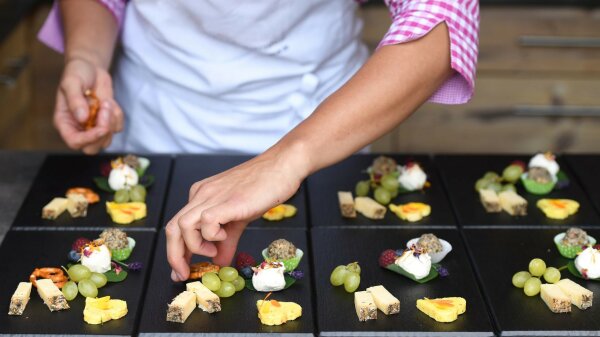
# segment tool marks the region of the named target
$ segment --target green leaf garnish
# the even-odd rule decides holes
[[[391,264],[387,266],[384,268],[404,276],[418,283],[422,284],[434,279],[438,277],[439,275],[435,267],[437,265],[433,264],[430,270],[430,273],[425,277],[421,279],[416,279],[413,274],[410,273],[405,270],[399,266],[395,264]]]
[[[128,273],[125,270],[121,270],[118,274],[113,270],[115,269],[111,269],[111,270],[103,274],[107,277],[108,282],[112,282],[115,283],[124,281],[127,277]]]
[[[108,182],[108,178],[106,177],[94,177],[93,180],[96,185],[100,190],[111,193],[114,193],[115,191],[111,189],[109,184]]]

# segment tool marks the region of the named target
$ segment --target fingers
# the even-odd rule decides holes
[[[226,225],[227,237],[224,241],[218,242],[216,244],[218,250],[218,254],[213,258],[213,263],[223,266],[227,266],[231,264],[236,252],[238,243],[240,238],[248,223],[249,222],[234,222]]]
[[[187,280],[189,276],[189,261],[191,257],[191,253],[187,250],[181,233],[177,224],[171,221],[166,227],[167,253],[167,259],[170,265],[173,270],[171,276],[173,280],[177,282]]]
[[[102,135],[98,139],[85,145],[82,149],[84,153],[89,154],[96,154],[103,148],[106,143],[110,144],[112,138],[111,133],[111,124],[112,112],[108,109],[111,106],[102,105],[98,113],[97,120],[97,125],[89,131],[97,130],[98,135]]]
[[[72,76],[68,76],[63,79],[60,85],[60,90],[63,94],[66,100],[67,105],[69,110],[73,113],[76,119],[79,123],[83,123],[87,120],[89,113],[89,106],[86,97],[83,95],[86,89],[81,81],[76,77]]]

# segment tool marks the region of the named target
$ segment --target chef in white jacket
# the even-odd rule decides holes
[[[356,2],[348,0],[257,1],[123,0],[60,0],[60,9],[64,39],[65,69],[57,95],[54,123],[69,147],[91,154],[103,150],[125,152],[180,153],[258,153],[255,158],[225,172],[199,181],[189,188],[189,202],[167,225],[168,259],[173,269],[172,278],[177,281],[188,279],[188,263],[193,253],[215,258],[215,264],[229,264],[235,252],[238,240],[247,223],[292,196],[309,173],[339,161],[367,145],[397,125],[445,84],[472,86],[451,60],[452,26],[443,18],[402,43],[383,46],[370,58],[359,37],[363,23],[356,16]],[[93,90],[102,103],[93,129],[87,130],[81,126],[89,117],[89,103],[83,92]],[[118,38],[123,49],[113,57]],[[464,99],[458,89],[454,97],[454,103]],[[119,2],[122,6],[122,17],[114,14]],[[108,70],[111,63],[115,65],[112,77]],[[475,31],[478,14],[473,16]]]

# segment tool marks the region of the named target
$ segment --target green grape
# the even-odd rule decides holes
[[[519,165],[508,165],[504,170],[502,174],[502,178],[506,181],[512,183],[513,183],[517,182],[523,173],[523,168]]]
[[[508,190],[515,192],[516,192],[516,188],[514,184],[506,184],[502,186],[501,191],[510,191]]]
[[[78,288],[81,295],[85,297],[96,298],[98,294],[98,289],[95,284],[91,280],[87,279],[83,279],[85,280],[81,280],[78,284]]]
[[[101,288],[106,285],[107,281],[107,277],[103,274],[99,273],[91,273],[91,275],[89,279],[95,284],[97,288]]]
[[[68,274],[70,279],[75,282],[78,282],[82,280],[89,279],[91,275],[91,271],[87,267],[80,264],[77,264],[73,265],[68,269],[67,274]]]
[[[546,281],[546,282],[551,283],[553,284],[557,282],[561,279],[561,275],[560,271],[556,268],[552,267],[548,267],[544,273],[543,276]]]
[[[530,272],[532,276],[539,277],[543,275],[546,269],[546,265],[544,261],[543,260],[538,258],[535,258],[530,261],[529,266],[529,272]]]
[[[361,268],[358,262],[352,262],[346,266],[346,269],[350,272],[354,272],[360,275],[361,271]]]
[[[399,193],[399,189],[394,189],[396,190],[390,191],[391,200],[392,199],[393,199],[397,197]]]
[[[236,292],[238,292],[242,290],[245,286],[245,280],[240,276],[238,276],[232,283],[235,288]]]
[[[344,288],[348,293],[352,293],[356,291],[358,288],[360,284],[360,275],[356,273],[352,272],[348,272],[344,281]]]
[[[397,178],[391,174],[387,174],[382,177],[381,182],[381,186],[387,190],[391,192],[398,190],[399,186],[399,182]]]
[[[359,181],[356,185],[355,190],[355,194],[358,196],[366,196],[369,194],[370,188],[370,182],[368,181]]]
[[[203,285],[207,287],[210,290],[214,292],[218,290],[221,286],[221,281],[219,277],[216,273],[210,272],[212,273],[205,273],[202,277],[202,281]]]
[[[488,188],[491,182],[489,180],[482,178],[476,181],[475,188],[477,191]]]
[[[114,202],[119,203],[125,203],[129,202],[130,198],[130,194],[128,190],[124,189],[122,189],[116,191],[114,197]]]
[[[348,272],[347,268],[343,265],[340,265],[335,268],[331,274],[330,279],[331,284],[334,286],[339,286],[343,284],[345,279]]]
[[[524,293],[528,296],[533,296],[537,295],[540,291],[541,283],[540,279],[536,277],[531,278],[525,282],[524,287]]]
[[[231,267],[224,267],[220,269],[218,274],[219,278],[223,281],[231,282],[235,280],[238,276],[238,272],[235,268]]]
[[[229,282],[225,281],[224,281],[222,282],[221,283],[221,288],[217,290],[216,294],[220,297],[224,298],[231,297],[236,291],[236,290],[233,284]]]
[[[515,273],[512,278],[512,283],[515,287],[519,288],[523,288],[526,281],[532,277],[530,273],[526,271],[520,271],[516,273]]]
[[[136,185],[132,187],[129,193],[131,201],[136,202],[145,202],[146,196],[147,195],[146,188],[142,185]]]
[[[383,205],[388,205],[391,200],[391,193],[383,187],[379,187],[375,189],[374,193],[374,197],[377,202]]]
[[[489,171],[484,174],[483,179],[485,179],[491,181],[495,181],[499,180],[500,177],[499,176],[496,172]]]
[[[493,182],[489,184],[487,188],[493,190],[498,193],[499,191],[500,193],[502,189],[502,185],[500,183],[496,182]]]
[[[78,287],[76,283],[72,281],[69,281],[64,284],[62,288],[62,292],[65,298],[69,301],[71,301],[77,297],[78,293]]]

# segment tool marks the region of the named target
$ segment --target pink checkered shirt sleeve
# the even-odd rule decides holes
[[[455,74],[440,87],[430,98],[430,102],[450,104],[458,104],[467,102],[473,96],[478,51],[479,4],[477,0],[384,0],[389,7],[392,23],[388,31],[380,43],[379,47],[411,41],[419,38],[425,35],[441,22],[445,22],[448,28],[450,40],[451,67],[455,70]]]
[[[58,7],[58,1],[55,1],[50,13],[38,34],[38,39],[51,48],[60,52],[64,52],[64,36],[60,14],[60,11]],[[112,13],[121,27],[125,13],[125,7],[128,0],[96,0],[104,6]]]

